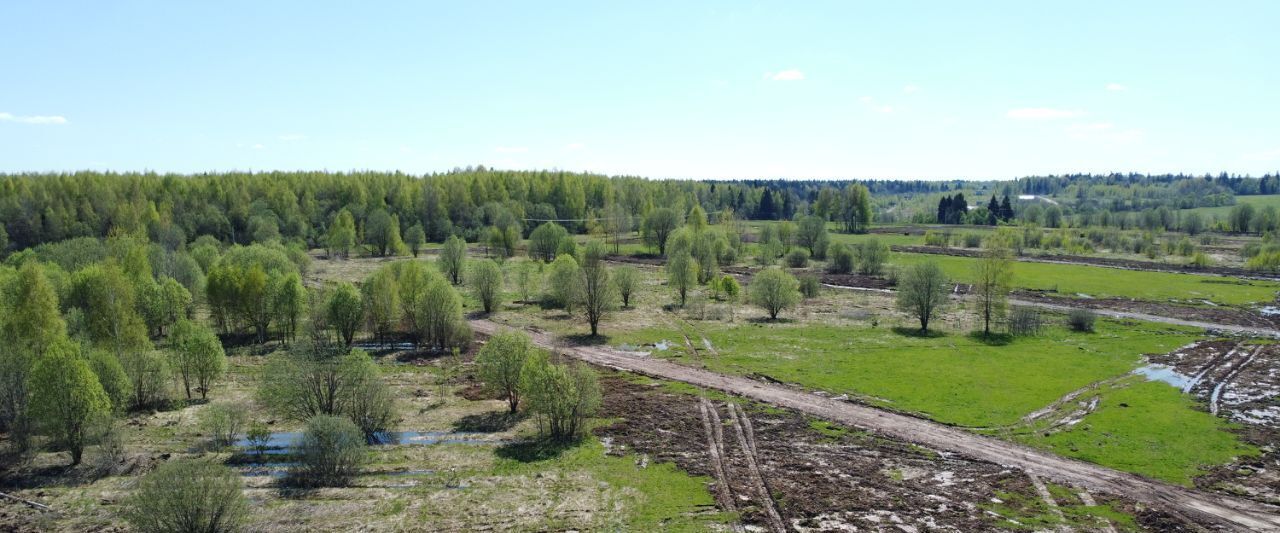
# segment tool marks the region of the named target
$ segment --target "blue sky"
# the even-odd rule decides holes
[[[1280,170],[1280,54],[1280,2],[964,2],[360,2],[69,2],[12,0],[0,6],[0,171],[100,169],[192,172],[213,170],[374,169],[421,173],[477,164],[508,168],[551,168],[676,178],[1004,178],[1061,172],[1224,172],[1260,174]]]

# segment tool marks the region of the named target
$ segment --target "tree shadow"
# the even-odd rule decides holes
[[[486,413],[469,415],[462,417],[453,423],[453,430],[459,432],[486,433],[494,433],[509,430],[526,417],[521,413],[512,413],[508,410],[499,410]]]
[[[581,440],[559,440],[547,438],[534,439],[522,441],[501,446],[494,452],[500,457],[526,463],[544,461],[558,458],[563,453],[579,444]]]
[[[579,346],[595,346],[608,344],[609,336],[605,335],[593,335],[586,333],[581,334],[575,334],[564,336],[563,339],[568,343]]]
[[[900,326],[892,327],[892,331],[901,336],[917,338],[936,338],[945,337],[946,333],[936,330],[931,330],[923,331],[918,328]]]
[[[971,339],[989,346],[1004,346],[1013,342],[1014,336],[1008,333],[986,333],[979,331],[974,331],[968,334]]]
[[[774,319],[763,317],[755,317],[749,318],[745,321],[747,322],[759,325],[766,324],[789,324],[797,322],[794,318],[790,318],[782,317]]]

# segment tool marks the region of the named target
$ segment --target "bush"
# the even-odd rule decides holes
[[[932,246],[947,247],[950,245],[951,237],[950,233],[946,233],[931,231],[926,231],[924,236],[926,246]]]
[[[239,475],[227,467],[205,460],[186,460],[165,463],[139,481],[137,488],[124,507],[124,517],[135,530],[143,532],[201,532],[218,533],[238,530],[247,513],[247,502],[242,493],[242,482]]]
[[[737,301],[741,293],[741,288],[736,278],[731,275],[725,274],[720,281],[720,290],[724,292],[725,298],[728,301],[732,302]]]
[[[1206,268],[1212,265],[1212,260],[1208,255],[1200,251],[1196,251],[1193,255],[1190,261],[1190,264],[1198,268]]]
[[[595,415],[601,403],[601,394],[597,373],[585,364],[579,363],[568,365],[550,363],[544,353],[538,353],[527,359],[521,373],[521,387],[523,396],[527,399],[528,409],[540,417],[539,428],[546,427],[552,439],[564,441],[576,438],[585,431],[587,420]]]
[[[810,255],[808,251],[804,249],[798,248],[786,255],[786,264],[791,268],[803,268],[808,266],[809,259]]]
[[[766,268],[755,274],[748,287],[749,294],[751,303],[762,308],[769,313],[770,319],[776,319],[779,312],[796,304],[799,299],[798,287],[799,283],[790,273],[777,268]]]
[[[1022,307],[1017,307],[1011,311],[1008,321],[1008,329],[1010,334],[1016,336],[1034,336],[1039,334],[1043,328],[1044,323],[1043,318],[1040,312],[1034,308]]]
[[[865,275],[876,276],[883,273],[885,263],[888,259],[890,250],[888,245],[884,244],[878,238],[870,238],[861,244],[858,249],[858,270],[860,274]]]
[[[239,432],[245,421],[245,410],[243,406],[221,403],[207,406],[202,414],[201,421],[201,427],[210,437],[213,443],[218,446],[227,446],[235,442],[235,437]]]
[[[832,244],[828,252],[829,260],[828,270],[833,273],[840,274],[848,274],[852,273],[855,265],[855,257],[853,252],[849,246],[841,244]]]
[[[800,285],[799,289],[804,298],[813,298],[819,295],[820,287],[820,283],[817,277],[811,274],[809,275],[804,275],[799,278]]]
[[[268,427],[264,424],[260,422],[255,422],[250,425],[246,435],[246,439],[250,447],[260,458],[266,451],[271,437],[271,433]]]
[[[1068,314],[1067,321],[1068,325],[1073,331],[1082,332],[1093,332],[1096,320],[1096,315],[1092,310],[1084,309],[1074,309]]]
[[[982,235],[975,233],[968,233],[963,236],[963,246],[967,248],[980,248],[982,241]]]
[[[292,481],[305,486],[343,486],[356,474],[367,459],[365,438],[360,429],[347,418],[327,415],[320,415],[310,419],[297,449],[299,456],[299,464],[291,474]]]

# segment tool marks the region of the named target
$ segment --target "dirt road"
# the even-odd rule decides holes
[[[860,427],[891,438],[1006,466],[1019,468],[1033,474],[1086,489],[1121,495],[1157,507],[1170,508],[1206,523],[1238,531],[1280,531],[1280,509],[1245,500],[1190,490],[1012,443],[981,436],[933,422],[852,403],[818,396],[786,387],[679,365],[668,361],[630,354],[599,346],[569,346],[546,333],[529,332],[535,344],[594,364],[719,390],[791,409],[846,425]],[[510,328],[487,320],[472,320],[471,325],[477,332],[489,335]]]

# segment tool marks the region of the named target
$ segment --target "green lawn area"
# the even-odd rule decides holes
[[[1273,206],[1280,210],[1280,195],[1250,195],[1248,196],[1235,196],[1236,205],[1247,204],[1251,204],[1256,208],[1262,208],[1268,206]],[[1216,217],[1220,219],[1225,219],[1233,206],[1221,206],[1217,207],[1205,207],[1180,210],[1180,214],[1187,214],[1193,212],[1198,213],[1207,217]]]
[[[1156,272],[1133,271],[1101,267],[1047,263],[1015,262],[1013,283],[1016,287],[1031,289],[1055,289],[1064,296],[1086,294],[1092,297],[1120,297],[1156,301],[1193,301],[1203,299],[1226,305],[1244,305],[1273,301],[1280,288],[1280,283],[1213,276]],[[905,253],[893,253],[890,259],[891,263],[899,266],[931,261],[937,263],[952,279],[962,282],[972,282],[975,258]]]
[[[1081,334],[1055,328],[1036,338],[1018,339],[1005,346],[990,346],[961,333],[929,338],[899,334],[891,329],[810,324],[719,324],[703,326],[704,333],[721,355],[694,362],[681,353],[685,363],[702,364],[715,371],[739,374],[761,373],[780,380],[837,393],[865,395],[874,403],[925,415],[938,421],[970,427],[990,427],[1014,424],[1023,416],[1087,384],[1126,373],[1137,366],[1141,354],[1170,351],[1196,338],[1191,330],[1148,323],[1124,323],[1101,320],[1096,334]],[[649,329],[616,337],[614,343],[644,344],[662,340],[682,341],[678,330]],[[669,352],[673,356],[680,354],[679,344]]]
[[[1228,425],[1221,419],[1202,410],[1194,409],[1194,402],[1176,388],[1161,382],[1145,381],[1135,376],[1123,386],[1106,393],[1097,410],[1069,430],[1046,437],[1037,432],[1017,439],[1032,445],[1050,449],[1062,455],[1081,459],[1118,469],[1189,486],[1193,477],[1202,472],[1201,465],[1225,464],[1237,456],[1257,454],[1258,450],[1241,442],[1231,433],[1224,430]]]
[[[1082,334],[1055,327],[1038,337],[1017,339],[1006,345],[989,345],[967,335],[954,333],[928,338],[902,334],[890,329],[791,323],[759,324],[696,323],[720,354],[693,359],[682,347],[681,330],[656,328],[614,337],[614,343],[646,344],[662,340],[677,341],[670,350],[654,354],[720,372],[743,375],[758,374],[816,389],[859,397],[868,403],[918,414],[938,421],[1001,436],[1102,465],[1186,485],[1206,465],[1224,464],[1237,455],[1257,453],[1227,430],[1230,424],[1194,407],[1194,401],[1171,386],[1134,377],[1121,380],[1115,388],[1104,388],[1098,410],[1074,426],[1048,436],[1020,424],[1020,418],[1088,384],[1125,375],[1140,364],[1141,354],[1171,351],[1198,338],[1194,330],[1145,322],[1100,320],[1096,334]]]

